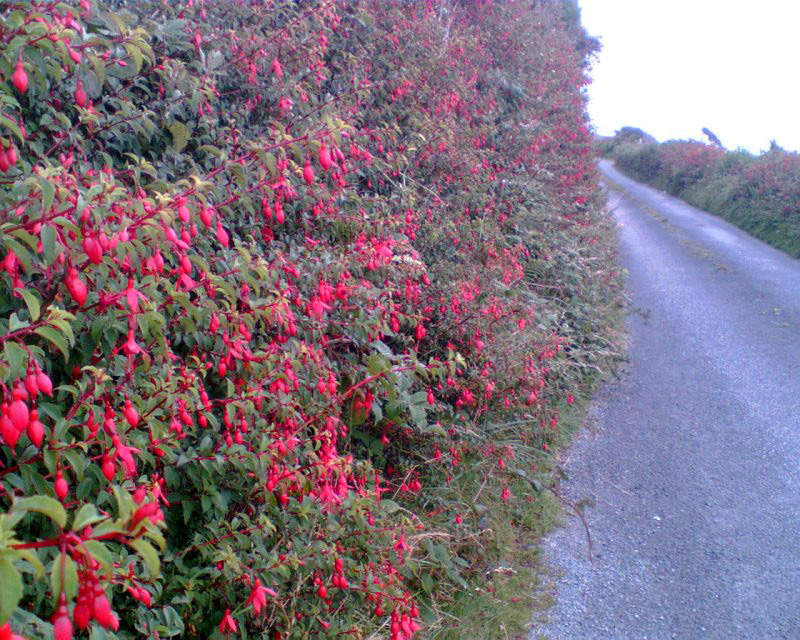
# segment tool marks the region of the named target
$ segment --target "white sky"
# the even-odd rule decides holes
[[[589,110],[598,133],[609,136],[624,125],[639,127],[659,139],[705,139],[700,129],[705,126],[713,131],[727,148],[743,147],[755,152],[768,148],[771,138],[788,150],[800,150],[800,0],[579,0],[584,26],[590,34],[599,38],[604,46],[593,66]]]

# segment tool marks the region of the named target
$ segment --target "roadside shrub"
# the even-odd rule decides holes
[[[665,184],[663,159],[658,151],[658,146],[652,142],[648,144],[624,144],[616,146],[612,152],[615,162],[620,169],[641,180],[653,184],[659,180],[661,184]]]
[[[0,451],[0,623],[4,632],[64,639],[87,629],[93,638],[256,636],[278,638],[382,635],[401,640],[436,622],[440,604],[481,577],[476,536],[486,529],[459,490],[460,477],[484,473],[488,491],[507,499],[554,437],[559,412],[605,342],[604,307],[614,303],[614,275],[595,264],[608,255],[582,96],[587,38],[557,5],[348,2],[82,2],[77,4],[16,1],[3,6],[2,78],[0,228],[3,250]],[[492,427],[506,415],[519,424],[505,439]]]

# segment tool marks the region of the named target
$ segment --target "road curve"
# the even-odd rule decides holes
[[[628,291],[635,311],[629,316],[630,360],[626,372],[598,392],[587,427],[564,457],[569,480],[562,487],[571,500],[591,499],[584,512],[593,543],[591,561],[584,526],[574,517],[545,541],[546,554],[558,577],[557,602],[545,626],[532,629],[531,638],[570,639],[800,639],[800,262],[785,256],[720,219],[621,175],[607,160],[599,163],[619,226],[621,262],[629,272]]]

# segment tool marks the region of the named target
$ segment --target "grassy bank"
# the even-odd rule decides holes
[[[489,640],[523,640],[529,637],[531,624],[546,622],[550,608],[555,604],[555,588],[559,578],[548,565],[541,546],[542,539],[567,518],[576,516],[579,505],[572,505],[560,496],[559,483],[563,476],[558,454],[569,446],[572,438],[583,428],[587,428],[586,420],[593,393],[602,376],[589,380],[568,411],[563,414],[559,440],[552,449],[552,455],[540,462],[540,472],[533,486],[528,480],[518,482],[516,495],[522,498],[512,503],[494,500],[485,505],[487,516],[486,528],[483,538],[475,541],[481,546],[487,562],[484,568],[485,582],[484,587],[462,592],[441,612],[442,626],[430,635],[437,640],[469,640],[477,638]],[[481,483],[475,478],[471,486],[479,492]]]

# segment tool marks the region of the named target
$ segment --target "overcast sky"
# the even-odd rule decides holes
[[[708,126],[727,148],[743,147],[755,152],[765,149],[772,138],[788,150],[800,150],[800,0],[579,0],[584,26],[591,35],[599,37],[604,47],[593,67],[589,109],[597,132],[607,136],[625,125],[640,127],[660,140],[675,138],[705,139],[700,130]]]

